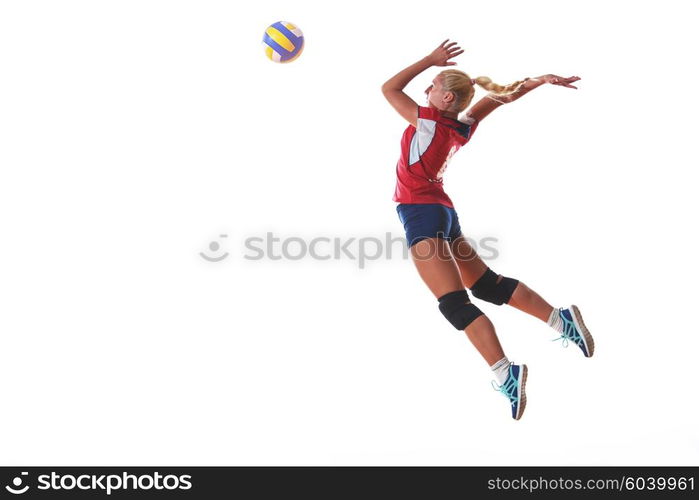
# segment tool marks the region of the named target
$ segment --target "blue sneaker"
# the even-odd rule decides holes
[[[592,357],[594,350],[594,341],[589,331],[584,324],[582,317],[577,306],[571,305],[568,309],[561,308],[558,310],[559,316],[563,323],[563,331],[560,337],[554,340],[562,340],[562,346],[567,347],[570,341],[574,342],[582,351],[585,357]]]
[[[500,387],[492,380],[493,388],[507,397],[511,404],[512,414],[512,418],[516,420],[520,419],[526,406],[526,400],[525,387],[527,376],[527,365],[516,365],[511,362],[508,377]]]

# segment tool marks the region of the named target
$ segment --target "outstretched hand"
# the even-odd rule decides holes
[[[555,85],[559,85],[571,88],[577,89],[578,88],[570,84],[581,79],[579,76],[574,76],[566,78],[551,74],[549,74],[544,76],[544,80],[548,83]]]
[[[451,42],[447,39],[431,53],[427,57],[432,66],[449,66],[456,65],[456,62],[449,60],[465,52],[458,46],[457,42]]]

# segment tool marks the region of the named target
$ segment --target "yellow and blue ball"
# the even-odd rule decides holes
[[[294,61],[301,53],[304,46],[303,32],[293,24],[285,21],[281,21],[273,24],[266,29],[263,39],[263,43],[267,57],[274,62],[284,63]]]

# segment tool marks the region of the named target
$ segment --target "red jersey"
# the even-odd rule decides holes
[[[439,203],[454,209],[450,199],[444,191],[442,177],[450,159],[457,150],[469,141],[478,124],[477,119],[470,117],[464,122],[442,116],[438,110],[433,108],[418,106],[417,128],[411,124],[406,129],[401,140],[401,154],[396,168],[397,180],[393,201],[401,203]]]

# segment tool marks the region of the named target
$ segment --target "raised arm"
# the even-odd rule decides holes
[[[571,83],[581,79],[577,76],[566,78],[550,74],[546,74],[536,78],[526,78],[523,84],[513,93],[506,95],[502,95],[490,94],[480,100],[465,112],[464,116],[474,118],[480,122],[495,109],[505,104],[513,102],[532,90],[546,83],[563,86],[576,89]]]
[[[403,92],[406,85],[416,76],[432,66],[451,66],[457,63],[448,60],[464,52],[457,46],[457,42],[448,43],[450,40],[446,40],[430,54],[408,67],[404,69],[384,83],[382,86],[382,92],[391,105],[397,110],[400,115],[413,125],[416,126],[417,122],[417,110],[418,106],[416,102]]]

